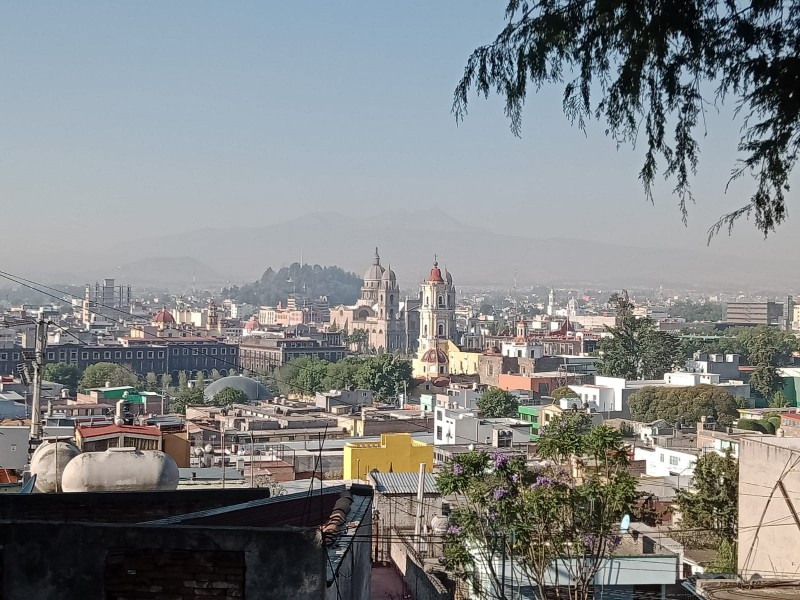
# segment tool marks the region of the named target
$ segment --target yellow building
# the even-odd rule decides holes
[[[439,339],[436,348],[432,348],[412,359],[412,376],[419,378],[434,379],[438,377],[445,377],[451,375],[474,375],[479,373],[478,363],[481,353],[474,351],[463,351],[452,341],[444,339]]]
[[[373,470],[377,470],[381,472],[419,472],[419,465],[425,463],[427,472],[433,471],[434,449],[433,445],[415,440],[407,433],[395,433],[391,434],[382,434],[380,442],[348,442],[344,448],[343,479],[366,479],[366,474]]]

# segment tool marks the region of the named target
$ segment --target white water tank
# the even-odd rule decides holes
[[[104,452],[89,452],[81,454],[70,462],[64,472],[62,480],[63,491],[68,492],[144,491],[176,490],[178,484],[179,474],[177,465],[172,457],[161,451],[140,451],[135,448],[110,448]]]
[[[68,464],[77,456],[81,454],[80,449],[69,441],[46,440],[38,446],[31,457],[30,468],[31,473],[36,475],[35,491],[39,493],[55,493],[57,482],[60,490],[62,484],[63,474]]]

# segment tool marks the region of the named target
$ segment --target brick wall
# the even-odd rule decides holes
[[[208,598],[240,599],[244,597],[245,563],[243,552],[169,550],[151,554],[127,549],[110,550],[106,557],[104,579],[107,600],[124,600],[131,597],[140,600],[173,598],[177,600]]]

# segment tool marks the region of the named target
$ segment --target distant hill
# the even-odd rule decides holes
[[[112,272],[105,275],[115,277],[119,283],[143,287],[177,286],[194,285],[200,286],[221,285],[226,282],[225,277],[207,265],[192,257],[162,257],[144,258],[123,264]]]
[[[117,265],[123,264],[135,282],[167,284],[206,283],[246,282],[260,279],[266,264],[276,269],[295,263],[303,256],[309,262],[340,265],[345,271],[363,272],[370,265],[375,246],[379,246],[383,264],[394,268],[403,294],[415,295],[420,281],[429,274],[434,255],[451,271],[456,286],[485,285],[512,286],[515,276],[520,285],[562,285],[605,288],[661,284],[703,289],[772,289],[786,286],[785,274],[798,271],[800,258],[792,254],[765,256],[720,254],[713,249],[649,248],[635,245],[642,232],[632,232],[630,237],[596,241],[580,239],[581,231],[557,230],[562,238],[510,235],[484,228],[477,214],[458,220],[437,209],[420,211],[397,210],[380,214],[352,217],[329,212],[314,213],[286,222],[266,222],[248,227],[205,229],[148,238],[108,248],[101,256],[52,256],[47,265],[54,269],[73,269],[81,263],[90,266],[96,277],[113,276],[126,280]],[[192,258],[164,259],[171,256]],[[49,279],[63,281],[63,276]]]
[[[353,304],[359,296],[362,280],[357,274],[347,272],[337,266],[303,265],[294,263],[275,272],[271,267],[267,269],[259,280],[239,287],[235,286],[223,290],[221,296],[256,305],[275,305],[279,302],[285,302],[289,294],[298,293],[313,298],[326,295],[331,306],[342,304]]]

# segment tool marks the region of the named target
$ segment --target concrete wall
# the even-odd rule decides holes
[[[76,523],[55,526],[51,523],[19,522],[0,525],[0,542],[3,548],[3,600],[107,600],[206,597],[272,600],[291,598],[297,600],[326,598],[325,559],[317,534],[307,530],[224,528],[216,528],[212,534],[207,528],[142,526]]]
[[[739,450],[739,509],[738,572],[745,580],[757,576],[765,579],[776,578],[800,579],[797,569],[797,550],[800,546],[800,528],[795,525],[792,510],[777,483],[781,481],[796,512],[800,510],[800,438],[754,438],[750,436],[741,438]]]
[[[77,493],[63,494],[32,494],[28,495],[0,494],[0,520],[34,520],[55,522],[76,521],[102,521],[108,523],[134,523],[154,520],[175,515],[207,510],[269,497],[269,490],[260,488],[248,489],[183,490],[156,492]]]
[[[437,578],[431,574],[425,572],[424,568],[414,556],[412,551],[395,530],[390,552],[391,559],[402,575],[404,580],[410,591],[412,597],[416,600],[451,600],[453,596],[452,592]]]
[[[28,461],[28,451],[30,432],[30,428],[26,426],[2,426],[0,432],[0,468],[22,469]]]

